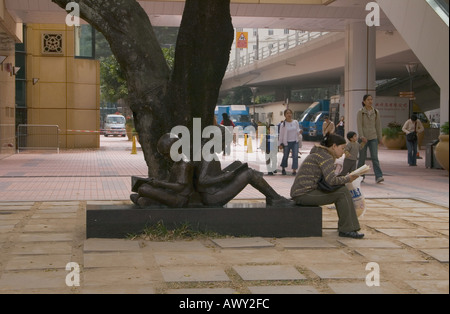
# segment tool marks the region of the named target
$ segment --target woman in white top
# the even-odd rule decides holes
[[[285,121],[281,122],[279,136],[280,148],[283,147],[283,157],[281,165],[282,169],[282,175],[286,175],[285,169],[288,165],[288,160],[290,151],[292,151],[293,162],[292,163],[293,175],[296,175],[296,171],[298,168],[299,137],[300,133],[300,129],[299,124],[297,120],[293,120],[293,112],[289,109],[284,110]]]
[[[410,119],[405,122],[402,129],[407,135],[414,132],[416,133],[416,135],[415,139],[406,141],[407,144],[408,156],[407,158],[409,166],[417,166],[417,134],[421,133],[425,130],[424,129],[423,125],[419,119],[418,121],[417,115],[413,114]]]

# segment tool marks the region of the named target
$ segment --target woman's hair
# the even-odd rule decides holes
[[[416,114],[412,114],[411,116],[411,120],[413,121],[417,121],[418,117]]]
[[[363,96],[363,100],[362,105],[364,108],[365,104],[364,102],[368,99],[366,98],[373,96],[371,94],[367,94]]]
[[[284,117],[288,111],[292,113],[293,113],[291,109],[285,109],[284,113]]]
[[[331,147],[333,144],[340,145],[346,144],[346,140],[342,136],[335,134],[327,134],[322,140],[320,144],[321,145],[327,147]]]

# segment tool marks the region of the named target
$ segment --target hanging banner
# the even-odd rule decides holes
[[[236,48],[248,48],[248,32],[237,32],[236,37]]]

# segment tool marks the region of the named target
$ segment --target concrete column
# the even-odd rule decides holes
[[[346,49],[345,72],[345,113],[346,127],[345,132],[352,131],[357,132],[357,112],[361,107],[364,94],[371,94],[375,99],[376,84],[375,86],[376,74],[376,32],[375,27],[369,27],[363,22],[357,22],[347,25],[346,30]]]
[[[441,125],[449,121],[449,91],[448,87],[446,88],[442,88],[441,86],[441,90],[440,107],[440,123]]]

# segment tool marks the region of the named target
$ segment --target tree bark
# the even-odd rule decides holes
[[[229,54],[234,35],[230,12],[230,0],[186,0],[176,48],[174,71],[171,75],[147,14],[136,0],[76,0],[80,7],[80,17],[89,23],[105,36],[127,80],[130,107],[134,114],[135,124],[148,168],[148,177],[165,177],[170,166],[157,151],[157,143],[161,135],[170,131],[174,126],[183,125],[192,130],[193,117],[201,118],[203,126],[212,124],[214,111],[223,77],[229,60]],[[64,9],[71,0],[51,0]]]

